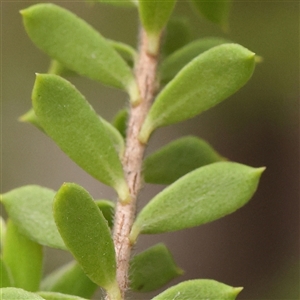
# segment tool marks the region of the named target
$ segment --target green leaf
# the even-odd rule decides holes
[[[69,69],[63,65],[63,64],[56,60],[52,59],[47,73],[49,74],[53,74],[65,77],[71,76],[75,76],[76,74],[75,72]]]
[[[30,185],[18,188],[1,195],[1,201],[4,205],[7,212],[11,220],[16,224],[23,234],[40,244],[51,247],[62,249],[66,249],[63,241],[56,227],[52,213],[52,203],[55,195],[55,191],[35,185]]]
[[[118,193],[120,199],[125,201],[129,196],[128,188],[125,180],[121,163],[110,137],[106,129],[96,113],[85,99],[73,85],[64,79],[56,75],[38,74],[32,94],[33,106],[34,110],[42,127],[45,131],[58,145],[64,152],[82,168],[93,177],[106,184],[113,187]]]
[[[177,267],[175,263],[171,254],[165,245],[160,243],[133,257],[130,263],[130,289],[141,292],[147,292],[155,290],[161,287],[176,277],[182,274],[184,272],[179,268]]]
[[[3,251],[3,260],[11,272],[13,278],[14,286],[20,288],[26,289],[28,291],[34,291],[38,290],[41,278],[42,272],[42,265],[43,257],[42,246],[30,240],[20,232],[16,225],[10,220],[9,220],[7,224],[7,230],[5,240],[5,245]],[[26,214],[22,217],[26,218]]]
[[[112,122],[114,127],[117,128],[120,133],[123,137],[124,138],[126,138],[127,125],[129,114],[127,109],[122,109],[117,113]]]
[[[107,134],[109,137],[116,151],[118,152],[120,159],[122,158],[125,150],[125,144],[124,139],[120,132],[110,123],[104,119],[100,117],[99,117],[106,130]]]
[[[182,69],[176,76],[160,93],[157,97],[142,127],[140,134],[140,141],[146,143],[150,135],[154,129],[179,122],[193,117],[221,102],[241,88],[249,79],[253,72],[255,64],[254,56],[256,55],[240,45],[234,44],[225,44],[213,48],[201,54]]]
[[[6,229],[6,225],[5,221],[2,217],[1,215],[0,217],[0,251],[1,253],[4,245],[4,244]]]
[[[114,217],[115,209],[115,205],[112,201],[101,199],[103,200],[96,200],[95,202],[98,207],[101,211],[108,224],[111,229],[113,226]]]
[[[34,126],[38,129],[42,131],[42,132],[46,134],[45,130],[42,127],[38,118],[35,113],[33,108],[31,108],[31,109],[21,116],[20,116],[18,120],[21,122],[29,123]]]
[[[74,261],[72,261],[51,273],[42,281],[41,285],[40,290],[46,291],[59,292],[64,294],[68,294],[82,297],[90,299],[96,290],[98,286],[87,277],[80,266]]]
[[[128,64],[131,68],[133,65],[137,58],[137,54],[134,48],[124,43],[108,39],[107,40],[108,42],[118,53]]]
[[[161,82],[166,83],[172,79],[181,69],[193,59],[202,53],[216,46],[229,42],[230,41],[220,38],[215,38],[204,38],[196,40],[190,43],[173,53],[164,60],[160,68],[160,78]]]
[[[1,288],[0,291],[1,300],[45,300],[45,299],[38,295],[34,293],[29,292],[19,288],[7,287],[5,288]]]
[[[191,0],[198,12],[202,15],[208,20],[221,26],[224,31],[228,31],[228,19],[232,0],[228,0],[209,1],[201,0]]]
[[[144,179],[147,183],[162,184],[170,184],[189,172],[202,166],[216,162],[224,159],[205,141],[196,137],[188,136],[189,137],[184,137],[170,143],[147,157],[144,161],[143,169],[144,171]]]
[[[148,37],[148,41],[150,45],[149,52],[152,54],[156,55],[158,51],[159,45],[159,40],[161,33],[165,26],[172,12],[176,2],[176,0],[160,1],[162,0],[139,0],[139,13],[141,22],[147,33]]]
[[[126,90],[131,96],[131,98],[136,99],[138,92],[138,88],[131,70],[126,63],[118,54],[104,37],[83,20],[67,10],[56,5],[52,4],[37,4],[21,11],[25,28],[30,38],[37,46],[51,57],[61,63],[67,68],[74,71],[79,74],[112,86]]]
[[[37,292],[38,295],[42,297],[46,300],[86,300],[86,298],[84,298],[72,295],[69,295],[61,293],[54,292],[50,292],[40,291],[42,292]]]
[[[126,44],[119,42],[107,39],[106,40],[118,53],[127,63],[131,68],[133,66],[136,59],[137,55],[136,51],[130,46]],[[49,74],[53,74],[58,75],[64,77],[75,76],[76,74],[75,72],[71,70],[66,67],[61,63],[55,59],[51,60],[50,66],[47,73]]]
[[[235,211],[247,203],[255,192],[257,188],[260,177],[265,168],[254,168],[241,164],[230,162],[218,162],[200,168],[193,171],[184,176],[155,196],[142,210],[138,215],[133,227],[131,234],[131,240],[134,241],[139,233],[152,234],[174,231],[197,226],[216,220]]]
[[[113,144],[115,149],[119,154],[120,158],[122,157],[125,149],[125,145],[123,137],[117,129],[107,121],[99,116],[98,116],[103,124]],[[47,134],[40,123],[37,116],[36,115],[33,108],[30,109],[30,110],[19,118],[19,121],[23,122],[27,122],[33,125],[40,130],[46,134]]]
[[[188,18],[180,16],[181,17],[175,16],[177,17],[172,17],[167,24],[165,31],[164,36],[162,47],[162,55],[167,56],[179,49],[188,43],[189,43],[192,37],[190,20]]]
[[[243,288],[235,288],[213,280],[205,279],[198,279],[196,280],[191,280],[180,283],[168,289],[151,300],[164,300],[168,299],[185,300],[189,299],[206,300],[234,300]]]
[[[83,269],[86,274],[91,280],[104,288],[108,291],[113,290],[117,287],[116,276],[116,266],[114,245],[111,237],[111,233],[106,220],[88,192],[78,185],[70,183],[64,183],[55,196],[53,207],[54,217],[59,231],[66,245]]]
[[[10,287],[14,286],[14,283],[13,278],[11,272],[9,268],[3,260],[1,256],[0,257],[0,272],[1,276],[0,283],[0,288],[6,287]]]

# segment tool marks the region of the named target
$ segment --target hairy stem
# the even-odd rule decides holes
[[[135,217],[136,209],[136,199],[141,186],[141,172],[143,157],[145,149],[145,145],[139,142],[138,138],[139,132],[151,105],[156,89],[156,80],[157,56],[150,55],[147,51],[148,47],[148,41],[146,33],[142,29],[140,38],[139,55],[135,70],[135,75],[140,91],[141,101],[138,106],[130,106],[130,115],[128,124],[125,153],[123,159],[123,166],[130,192],[131,197],[131,201],[125,204],[119,201],[117,205],[115,214],[114,239],[117,263],[117,279],[123,300],[128,286],[128,272],[130,256],[132,246],[129,240],[129,234]]]

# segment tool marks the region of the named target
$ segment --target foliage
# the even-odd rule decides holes
[[[58,191],[34,185],[20,187],[1,195],[1,200],[9,216],[7,223],[1,220],[1,296],[3,300],[15,299],[76,300],[91,298],[98,286],[105,290],[107,299],[115,300],[124,299],[126,288],[120,282],[120,248],[128,246],[129,251],[140,234],[154,234],[185,229],[211,222],[235,211],[247,203],[256,191],[260,177],[264,169],[227,161],[205,141],[197,137],[187,136],[172,142],[145,158],[138,171],[146,182],[169,185],[146,205],[134,219],[122,220],[130,226],[125,234],[116,231],[119,214],[128,207],[135,210],[128,168],[124,158],[133,128],[134,110],[139,108],[146,100],[141,91],[146,87],[139,85],[138,61],[144,54],[157,63],[160,48],[164,56],[158,67],[156,87],[157,93],[140,123],[135,139],[142,151],[154,130],[192,118],[218,104],[240,89],[251,78],[255,65],[255,54],[242,46],[219,38],[205,38],[193,41],[172,42],[176,37],[176,32],[186,32],[186,22],[169,20],[176,1],[136,1],[124,0],[119,2],[105,1],[109,4],[127,6],[138,10],[141,22],[141,27],[147,38],[146,53],[141,46],[138,53],[128,45],[107,39],[83,20],[67,10],[53,4],[37,4],[21,11],[25,28],[32,42],[52,58],[48,74],[37,74],[32,94],[32,107],[20,120],[31,123],[52,139],[72,160],[93,177],[116,190],[119,200],[117,204],[109,200],[94,200],[85,189],[74,183],[64,183]],[[164,244],[158,244],[132,257],[127,269],[122,271],[125,278],[130,277],[130,289],[140,292],[156,290],[183,272],[175,263],[170,252]],[[129,108],[116,113],[112,125],[97,114],[82,94],[64,77],[69,74],[78,74],[126,92],[129,97]],[[168,289],[152,299],[234,299],[243,288],[234,288],[214,280],[197,279],[181,283]],[[192,4],[204,17],[224,28],[228,26],[229,1],[210,2],[193,0]],[[70,252],[75,260],[43,278],[41,274],[43,257],[42,246],[57,248]],[[167,26],[165,44],[161,45],[161,38]],[[125,244],[117,244],[123,239]]]

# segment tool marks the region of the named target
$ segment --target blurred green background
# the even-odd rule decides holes
[[[162,239],[169,247],[179,265],[186,273],[173,283],[193,278],[212,278],[234,286],[243,286],[244,290],[238,299],[300,299],[299,274],[299,1],[235,1],[232,7],[229,33],[224,33],[216,26],[198,17],[185,1],[178,1],[174,14],[188,17],[191,21],[193,37],[222,36],[241,44],[264,58],[264,62],[258,65],[250,82],[236,94],[215,108],[191,120],[159,130],[154,134],[148,149],[148,153],[174,139],[191,133],[208,140],[224,157],[257,167],[266,166],[258,191],[248,205],[231,215],[207,225],[175,233],[152,236],[142,236],[134,250],[135,254]],[[17,122],[18,117],[31,108],[30,97],[36,71],[42,73],[48,70],[49,59],[33,45],[26,34],[18,11],[37,1],[2,1],[1,5],[2,13],[2,54],[1,59],[2,109],[1,113],[2,135],[1,147],[2,155],[2,169],[1,184],[3,192],[26,184],[38,184],[57,190],[63,182],[75,182],[82,185],[96,198],[116,199],[112,190],[99,183],[84,172],[65,156],[53,142],[32,126]],[[71,10],[90,23],[106,37],[125,42],[133,46],[137,43],[137,15],[134,10],[76,1],[65,1],[56,3]],[[79,77],[70,79],[104,118],[111,120],[115,112],[126,104],[126,96],[122,92],[105,87],[97,83]],[[63,252],[46,249],[45,273],[49,272],[71,257]],[[164,187],[146,184],[140,196],[139,209]],[[155,293],[141,295],[131,294],[131,299],[150,299]]]

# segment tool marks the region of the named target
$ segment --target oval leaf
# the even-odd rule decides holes
[[[137,54],[135,50],[130,46],[126,44],[119,42],[107,39],[106,40],[118,53],[127,63],[130,67],[132,67],[137,56]],[[50,64],[50,66],[47,73],[52,74],[58,75],[63,77],[74,76],[77,74],[73,71],[64,66],[63,64],[56,60],[52,60]]]
[[[235,211],[247,203],[257,189],[259,179],[264,168],[254,168],[241,164],[230,162],[218,162],[197,169],[184,176],[155,196],[142,210],[139,214],[133,226],[131,237],[134,242],[139,233],[153,234],[179,230],[196,226],[213,221],[222,217]]]
[[[165,83],[172,79],[183,67],[193,59],[202,53],[214,47],[228,42],[229,41],[221,38],[215,38],[204,38],[196,40],[192,42],[181,48],[165,59],[162,63],[160,70],[160,78],[161,82]]]
[[[116,128],[110,123],[104,119],[100,117],[99,117],[106,130],[109,137],[116,151],[118,152],[120,159],[122,158],[125,150],[125,144],[124,139],[120,132],[119,132],[117,128]]]
[[[108,39],[107,40],[108,42],[118,53],[127,63],[130,67],[132,67],[137,58],[137,53],[134,48],[124,43]]]
[[[172,17],[167,24],[164,34],[164,37],[161,51],[163,56],[167,56],[179,49],[188,43],[189,43],[192,38],[192,29],[189,18],[180,16],[181,17],[175,16],[177,17]]]
[[[116,266],[114,245],[111,237],[111,233],[106,220],[88,192],[78,185],[70,183],[64,183],[55,196],[53,207],[54,217],[59,231],[66,245],[81,266],[88,277],[93,281],[107,290],[109,290],[116,286]]]
[[[26,291],[20,288],[7,287],[5,288],[1,288],[0,290],[1,300],[42,300],[46,300],[37,294]]]
[[[52,212],[52,203],[55,195],[55,191],[35,185],[30,185],[21,187],[1,195],[1,201],[4,205],[7,212],[11,220],[16,224],[23,234],[40,244],[55,248],[66,249],[63,241],[60,236],[55,224]]]
[[[63,151],[83,169],[95,178],[104,183],[115,188],[122,200],[126,200],[129,196],[129,192],[125,180],[121,163],[110,137],[105,127],[96,113],[85,99],[73,85],[64,79],[56,75],[38,74],[36,80],[32,95],[33,105],[34,110],[42,127],[45,131],[59,146]]]
[[[178,73],[176,77],[165,87],[157,97],[142,127],[140,134],[140,138],[141,142],[146,143],[153,130],[159,127],[176,123],[193,117],[221,102],[241,88],[249,79],[253,72],[255,64],[254,57],[256,55],[240,45],[234,44],[225,44],[213,48],[205,52],[194,59]]]
[[[126,63],[118,54],[104,37],[83,20],[67,10],[56,5],[52,4],[37,4],[21,11],[25,28],[29,36],[36,45],[50,56],[60,62],[67,68],[74,71],[79,74],[101,82],[105,84],[124,89],[128,91],[130,95],[138,94],[138,90],[133,73]]]
[[[43,292],[37,292],[38,295],[42,297],[46,300],[86,300],[86,298],[79,297],[77,296],[60,293],[52,292],[47,292],[41,291]],[[101,300],[100,298],[99,300]]]
[[[7,224],[7,228],[5,240],[5,245],[3,251],[3,260],[9,269],[13,278],[14,286],[20,288],[26,289],[28,291],[34,291],[38,290],[42,274],[43,254],[42,250],[42,246],[30,240],[20,232],[16,225],[10,220],[9,220]],[[23,216],[24,218],[27,216]]]
[[[104,126],[113,144],[115,149],[119,154],[120,158],[122,157],[125,149],[125,143],[123,138],[121,134],[118,129],[117,129],[107,121],[99,116],[100,120]],[[19,121],[23,122],[27,122],[33,125],[40,130],[46,134],[45,130],[43,129],[41,124],[33,109],[30,109],[30,110],[19,118]]]
[[[176,0],[165,1],[151,0],[139,0],[139,12],[142,24],[146,31],[150,34],[157,34],[159,35],[166,24],[173,10]]]
[[[208,20],[221,26],[224,31],[228,31],[228,18],[232,0],[204,1],[206,0],[191,0],[198,12],[202,15]]]
[[[182,274],[184,272],[179,268],[177,267],[170,252],[164,244],[158,244],[133,257],[130,263],[130,289],[141,292],[147,292],[155,290],[161,287],[166,284],[171,280]]]
[[[148,35],[150,47],[149,52],[153,54],[157,54],[158,49],[159,45],[159,40],[161,33],[165,26],[172,12],[175,5],[176,0],[160,1],[162,0],[139,0],[139,13],[142,24],[146,31]]]
[[[51,273],[42,281],[41,286],[39,290],[56,292],[78,296],[90,299],[98,287],[98,286],[87,277],[80,266],[74,260]]]
[[[213,280],[205,279],[199,279],[197,280],[191,280],[180,283],[168,289],[151,300],[159,300],[174,299],[179,300],[194,299],[205,300],[203,299],[228,300],[234,300],[243,288],[235,288]]]
[[[144,179],[147,183],[162,184],[170,184],[191,171],[205,165],[219,161],[223,159],[208,143],[201,139],[191,136],[184,137],[170,143],[147,157],[144,161],[143,169]]]

